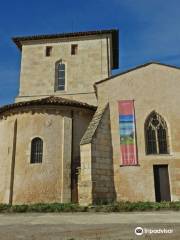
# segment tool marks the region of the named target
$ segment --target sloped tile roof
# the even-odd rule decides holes
[[[94,115],[93,118],[90,123],[86,131],[81,140],[80,145],[82,145],[86,144],[91,143],[93,137],[101,121],[105,111],[107,107],[107,105],[102,108],[98,109],[97,110]]]
[[[81,108],[92,110],[94,110],[95,111],[97,107],[89,104],[73,100],[63,98],[59,97],[50,96],[50,97],[35,100],[19,102],[7,105],[0,107],[0,114],[1,114],[7,111],[10,111],[17,108],[25,107],[40,106],[47,105],[64,106],[69,106]]]

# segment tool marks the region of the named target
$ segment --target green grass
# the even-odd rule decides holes
[[[179,211],[180,209],[180,201],[176,201],[178,202],[162,202],[158,203],[152,202],[118,202],[103,204],[92,205],[86,206],[81,206],[77,204],[67,203],[61,204],[63,203],[52,203],[48,204],[42,203],[26,205],[25,204],[21,205],[0,204],[0,213],[15,213],[36,212],[40,212],[44,213],[51,212],[122,212],[143,211],[151,211],[168,210],[172,210]]]

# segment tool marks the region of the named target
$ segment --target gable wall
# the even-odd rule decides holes
[[[113,153],[114,177],[117,195],[117,200],[130,200],[134,201],[143,200],[155,201],[155,198],[153,172],[153,164],[169,164],[169,171],[171,194],[172,200],[176,200],[180,199],[180,123],[180,99],[179,95],[180,85],[180,71],[176,69],[153,64],[146,67],[118,76],[113,79],[97,85],[98,99],[99,106],[103,105],[109,102]],[[136,121],[138,154],[139,162],[140,166],[132,166],[120,167],[121,162],[120,149],[119,122],[118,106],[117,103],[118,100],[134,100]],[[170,154],[157,156],[153,155],[146,155],[145,150],[144,125],[145,119],[152,110],[156,110],[167,122],[169,132]]]

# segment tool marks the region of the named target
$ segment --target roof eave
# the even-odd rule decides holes
[[[14,109],[18,109],[26,107],[30,108],[36,106],[58,106],[73,107],[77,108],[86,109],[94,111],[98,108],[96,106],[87,104],[88,103],[81,102],[74,100],[67,99],[63,98],[50,96],[50,97],[34,100],[27,101],[14,103],[12,104],[5,105],[1,107],[0,108],[0,115],[6,112],[12,111]]]
[[[55,34],[43,35],[39,35],[20,37],[13,37],[12,40],[20,50],[20,51],[22,50],[22,46],[24,41],[35,40],[47,39],[64,38],[70,38],[77,37],[90,36],[106,34],[111,34],[112,36],[112,44],[113,60],[113,64],[112,69],[117,69],[119,66],[119,30],[117,29],[111,29],[109,30],[101,30],[93,31],[81,32],[67,33]]]

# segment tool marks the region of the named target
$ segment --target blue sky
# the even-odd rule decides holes
[[[24,1],[26,0],[10,1],[1,1],[0,16],[0,94],[0,105],[10,103],[14,101],[14,97],[18,94],[19,77],[20,65],[20,53],[11,40],[11,37],[38,34],[67,32],[78,31],[96,30],[101,29],[119,28],[120,34],[120,64],[119,68],[115,73],[120,72],[149,61],[156,61],[180,67],[180,30],[179,26],[180,20],[180,16],[179,12],[180,6],[180,1],[176,0],[113,0],[109,1],[105,0],[78,0],[74,1],[56,0],[46,1],[38,0]]]

